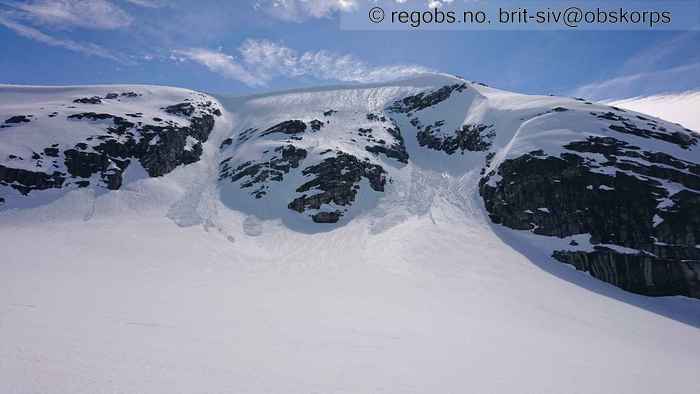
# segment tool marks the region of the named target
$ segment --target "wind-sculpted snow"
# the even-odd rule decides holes
[[[71,189],[93,187],[100,189],[117,190],[121,188],[130,171],[137,179],[143,171],[149,177],[159,177],[169,173],[179,166],[198,162],[203,152],[202,144],[207,140],[222,109],[207,96],[199,93],[177,89],[118,87],[100,88],[5,88],[1,91],[4,105],[0,106],[0,119],[6,118],[0,137],[0,194],[5,208],[13,208],[60,195]]]

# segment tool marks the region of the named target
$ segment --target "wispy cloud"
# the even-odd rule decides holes
[[[618,99],[687,91],[700,88],[700,54],[697,50],[697,44],[700,39],[700,32],[690,31],[673,35],[667,38],[651,43],[626,60],[621,66],[617,75],[607,80],[594,82],[577,88],[572,94],[598,100]]]
[[[225,54],[200,48],[174,51],[174,54],[199,63],[227,78],[234,79],[251,86],[265,85],[274,78],[279,77],[294,79],[308,77],[319,80],[349,82],[378,82],[397,79],[416,74],[431,71],[425,67],[412,65],[373,66],[350,55],[321,50],[313,52],[309,51],[301,53],[281,44],[266,40],[256,40],[248,39],[239,47],[240,60]]]
[[[700,51],[697,50],[700,39],[700,31],[689,31],[674,35],[669,38],[662,40],[642,49],[624,63],[621,70],[621,74],[631,74],[644,72],[681,66],[685,64],[700,62]]]
[[[180,61],[189,60],[196,62],[206,67],[211,71],[219,74],[227,78],[237,80],[251,86],[260,86],[265,84],[264,80],[254,75],[248,71],[231,56],[219,52],[198,48],[192,48],[194,49],[178,50],[173,51],[173,59]]]
[[[340,12],[351,12],[358,9],[361,1],[367,0],[257,0],[254,4],[255,9],[277,19],[286,21],[297,22],[301,22],[311,19],[325,18]],[[416,6],[422,4],[429,8],[437,8],[451,4],[456,0],[393,0],[393,2],[401,4],[410,2],[411,6]],[[464,0],[469,2],[475,0]]]
[[[282,76],[292,78],[307,76],[322,80],[333,80],[347,82],[374,82],[400,78],[405,76],[428,71],[427,69],[419,66],[401,65],[392,66],[374,67],[350,55],[339,54],[323,50],[312,52],[306,52],[300,53],[286,46],[267,40],[249,40],[245,41],[239,50],[245,63],[259,73],[263,79],[268,80],[276,76]]]
[[[3,2],[13,8],[15,17],[30,21],[32,24],[57,28],[80,28],[110,30],[129,26],[132,22],[132,17],[118,6],[106,0],[36,0],[25,2]]]
[[[67,39],[56,38],[32,27],[24,25],[4,17],[0,14],[0,25],[4,26],[19,35],[42,43],[50,46],[59,47],[72,51],[84,54],[90,56],[94,56],[115,61],[124,64],[132,64],[129,60],[110,51],[96,44],[90,43],[82,43]]]
[[[700,88],[700,63],[696,63],[658,71],[639,73],[628,75],[590,84],[580,87],[574,91],[572,95],[598,100],[606,100],[655,95],[655,94],[686,91],[693,88]]]
[[[257,0],[254,6],[255,9],[261,11],[270,16],[281,20],[292,21],[302,21],[311,18],[319,18],[326,17],[338,11],[350,11],[358,7],[358,0]]]

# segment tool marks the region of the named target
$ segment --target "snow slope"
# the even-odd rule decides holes
[[[666,94],[653,96],[632,98],[612,102],[611,104],[620,107],[656,116],[670,121],[679,123],[695,131],[700,131],[700,92],[694,91],[675,94]]]
[[[408,161],[363,149],[381,139],[391,143],[391,122],[380,120],[387,106],[406,96],[463,82],[447,76],[427,76],[398,83],[287,92],[247,98],[218,97],[224,111],[203,147],[201,159],[159,177],[126,177],[123,188],[107,193],[99,186],[72,189],[36,207],[0,211],[0,382],[0,393],[211,393],[215,392],[354,393],[511,392],[534,393],[630,393],[687,392],[700,385],[700,302],[680,297],[650,298],[622,291],[552,260],[546,247],[523,243],[515,231],[491,224],[478,191],[487,151],[448,154],[419,145],[410,117],[398,112],[390,120],[402,129]],[[521,96],[469,83],[463,92],[443,102],[453,110],[433,114],[431,108],[415,111],[424,125],[442,119],[445,131],[469,124],[499,122],[500,133],[492,138],[491,167],[535,141],[531,139],[514,140],[524,114],[538,114],[561,105],[590,109],[590,105],[560,98]],[[350,205],[332,203],[298,212],[286,207],[299,194],[294,187],[314,177],[301,170],[323,162],[326,150],[350,153],[384,169],[384,192],[373,189],[370,178],[360,175],[357,194]],[[265,163],[260,169],[277,169],[283,181],[262,180],[245,189],[239,186],[250,176],[232,182],[224,163],[234,169],[250,161]],[[279,134],[260,135],[289,118],[325,123],[318,132],[307,131],[300,140]],[[308,153],[296,169],[275,148],[291,145]],[[343,214],[335,224],[314,223],[311,215],[338,210]],[[158,96],[179,95],[168,103],[182,100],[181,91],[159,88]],[[547,134],[553,150],[559,149],[555,141],[570,130]],[[239,143],[243,130],[257,129],[247,141]],[[84,88],[99,95],[115,87]],[[259,199],[250,193],[262,185],[266,195]],[[122,87],[136,92],[155,87]]]

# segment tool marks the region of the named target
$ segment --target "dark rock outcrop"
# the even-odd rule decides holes
[[[450,85],[428,92],[422,92],[418,94],[404,98],[393,103],[387,110],[398,113],[409,113],[419,111],[437,104],[446,100],[455,92],[462,92],[468,88],[465,83]]]
[[[170,114],[186,117],[192,116],[195,110],[195,106],[188,102],[178,104],[169,106],[164,109],[164,111]]]
[[[307,129],[307,125],[303,121],[299,120],[288,120],[273,126],[261,133],[261,136],[264,136],[276,133],[280,133],[288,135],[292,135],[304,133]]]
[[[379,122],[381,126],[389,135],[394,141],[387,142],[383,139],[379,139],[374,136],[372,128],[358,128],[358,136],[363,138],[369,145],[365,145],[365,150],[369,152],[377,155],[381,154],[405,164],[408,163],[409,155],[406,148],[404,139],[399,128],[393,120],[389,120],[383,115],[379,115],[371,113],[367,115],[367,120]]]
[[[537,151],[504,161],[495,172],[482,179],[480,189],[487,210],[493,222],[514,229],[531,231],[535,234],[563,238],[588,233],[593,250],[576,248],[554,251],[553,258],[589,272],[595,277],[630,291],[651,296],[682,295],[700,298],[700,219],[700,164],[677,159],[664,152],[645,150],[617,138],[590,136],[585,140],[572,142],[564,146],[565,151],[556,156]],[[668,188],[667,184],[675,184],[682,189]],[[658,140],[672,142],[664,137]],[[624,252],[617,250],[618,245]]]
[[[169,121],[162,125],[145,124],[132,122],[123,117],[108,113],[84,112],[68,115],[67,120],[78,122],[95,122],[95,134],[82,141],[78,141],[72,146],[62,146],[53,144],[33,153],[30,160],[37,171],[30,171],[22,168],[0,167],[0,185],[12,187],[25,196],[32,192],[55,188],[64,188],[74,185],[78,187],[88,187],[96,174],[102,186],[111,190],[118,190],[122,185],[124,172],[134,160],[139,161],[151,178],[167,174],[177,167],[198,161],[202,154],[202,143],[207,140],[215,124],[214,114],[219,110],[211,101],[207,104],[198,104],[196,109],[190,102],[169,107],[170,112],[182,116],[189,114],[189,125],[183,125]],[[120,97],[137,97],[138,93],[128,92],[120,95],[108,94],[106,98],[113,99]],[[94,97],[76,100],[82,103],[94,104],[98,101]],[[25,160],[15,155],[10,155],[20,160]]]
[[[336,157],[324,159],[321,163],[303,169],[303,175],[314,178],[295,189],[299,193],[304,193],[301,197],[296,198],[288,205],[289,209],[302,213],[308,210],[321,210],[323,206],[331,203],[339,207],[348,207],[355,201],[359,188],[360,181],[364,178],[368,180],[371,188],[375,191],[383,192],[386,181],[386,172],[381,166],[364,161],[346,153],[339,152]],[[313,221],[321,223],[336,223],[342,216],[342,211],[316,213],[312,215]]]
[[[441,124],[436,124],[437,128],[430,125],[424,128],[418,126],[419,130],[417,134],[419,145],[435,150],[442,151],[450,155],[460,151],[482,152],[487,151],[491,148],[492,142],[496,134],[491,125],[463,125],[461,129],[456,130],[453,135],[447,135],[439,134]]]
[[[28,195],[31,191],[38,190],[43,190],[62,187],[66,179],[66,174],[59,172],[53,172],[52,174],[36,171],[29,171],[24,169],[12,168],[0,165],[0,185],[11,187],[24,195]]]
[[[12,124],[27,123],[31,122],[31,115],[17,115],[9,118],[5,120],[4,124]]]
[[[555,251],[553,257],[561,262],[569,264],[581,271],[589,272],[592,276],[631,292],[652,296],[681,295],[700,299],[700,261],[659,258],[646,253],[630,254],[620,253],[606,247],[596,247],[593,252],[564,251]]]
[[[79,98],[74,100],[73,99],[73,103],[80,104],[102,104],[102,98],[98,96],[94,96],[92,97]]]
[[[257,200],[263,197],[268,193],[270,181],[281,182],[291,169],[298,168],[300,164],[307,156],[307,151],[292,145],[287,145],[278,147],[274,149],[274,154],[269,160],[261,162],[248,161],[232,169],[230,164],[231,158],[224,159],[220,164],[219,180],[229,179],[232,182],[242,181],[239,186],[244,189],[249,188],[253,188],[252,194]]]
[[[609,129],[624,134],[628,134],[648,139],[654,139],[677,145],[685,149],[697,145],[698,137],[688,130],[678,130],[670,131],[666,128],[660,125],[657,121],[643,117],[637,117],[638,120],[642,120],[646,122],[645,127],[641,127],[637,122],[633,122],[631,118],[616,114],[612,112],[598,113],[593,112],[592,115],[600,119],[609,120],[617,123],[609,125]]]

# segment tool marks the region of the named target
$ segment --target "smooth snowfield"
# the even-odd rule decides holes
[[[459,172],[428,159],[435,153],[420,155],[411,135],[405,137],[413,161],[393,174],[398,179],[377,206],[362,210],[347,224],[316,233],[292,230],[281,220],[262,220],[251,213],[234,209],[217,188],[218,146],[240,126],[241,99],[220,100],[228,108],[205,147],[203,160],[158,179],[137,179],[116,192],[95,194],[87,189],[74,191],[46,206],[0,213],[0,393],[618,393],[684,393],[700,387],[700,302],[681,298],[654,299],[626,293],[553,261],[537,250],[513,249],[512,233],[490,224],[477,193],[478,169]],[[355,96],[343,90],[321,97],[330,107],[339,107]],[[494,92],[492,99],[516,105],[517,97]],[[378,96],[399,94],[401,89],[372,87]],[[279,108],[293,96],[280,95]]]
[[[633,98],[612,102],[611,104],[627,109],[645,113],[670,121],[679,123],[695,131],[700,132],[700,92],[696,91],[682,93],[659,95],[653,96]]]

